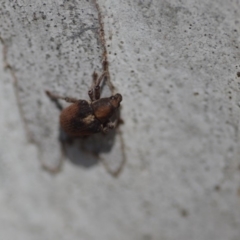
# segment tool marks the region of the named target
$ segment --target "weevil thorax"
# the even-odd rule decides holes
[[[118,93],[108,98],[102,98],[93,102],[92,104],[92,108],[95,116],[97,119],[103,123],[107,121],[114,113],[117,108],[119,108],[120,104],[121,100],[122,102],[122,98],[121,94],[118,94]]]

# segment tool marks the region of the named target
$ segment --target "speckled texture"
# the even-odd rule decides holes
[[[18,100],[20,104],[29,138],[39,146],[40,150],[40,157],[43,162],[51,168],[57,167],[61,157],[61,152],[58,140],[58,116],[59,112],[56,108],[45,95],[45,90],[55,91],[59,94],[79,98],[86,98],[88,89],[91,85],[91,78],[92,72],[101,70],[102,50],[98,33],[99,29],[98,13],[94,3],[89,4],[86,0],[79,4],[75,1],[64,1],[60,4],[54,1],[24,1],[21,3],[9,3],[5,3],[1,15],[1,22],[3,26],[0,31],[0,34],[7,48],[7,60],[12,67],[16,75]]]
[[[62,173],[51,175],[40,168],[39,148],[46,158],[56,159],[61,155],[58,139],[58,111],[44,93],[45,88],[64,94],[87,98],[87,90],[91,83],[91,73],[95,69],[101,72],[101,58],[103,49],[98,32],[99,26],[97,9],[93,2],[72,0],[60,2],[50,1],[18,1],[18,4],[5,1],[0,2],[1,71],[0,92],[1,97],[0,106],[4,113],[0,115],[0,132],[2,137],[0,141],[0,239],[14,239],[35,240],[39,239],[134,240],[238,240],[240,236],[240,162],[239,143],[240,79],[237,74],[240,70],[240,5],[238,1],[168,1],[151,0],[147,1],[98,1],[103,19],[111,80],[115,87],[123,96],[122,116],[124,123],[122,130],[127,160],[122,173],[116,179],[107,173],[103,165],[95,162],[87,168],[66,161]],[[24,125],[31,136],[37,144],[29,143]],[[11,69],[4,69],[5,64],[11,64]],[[13,86],[17,79],[18,87]]]

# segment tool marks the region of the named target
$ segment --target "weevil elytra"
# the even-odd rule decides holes
[[[66,108],[61,111],[60,118],[60,125],[62,129],[68,136],[73,137],[77,137],[88,136],[97,133],[101,132],[105,133],[112,129],[116,127],[119,119],[111,120],[111,118],[119,107],[122,100],[122,96],[118,93],[109,97],[105,98],[100,98],[101,94],[100,85],[106,74],[107,73],[103,73],[99,78],[95,71],[92,76],[93,76],[93,84],[91,88],[88,92],[89,97],[91,101],[89,101],[56,95],[46,90],[46,94],[53,100],[62,99],[72,104]]]

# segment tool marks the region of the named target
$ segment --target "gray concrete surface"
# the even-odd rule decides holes
[[[123,240],[236,240],[240,239],[240,160],[239,156],[240,78],[236,75],[240,70],[240,1],[163,1],[159,0],[109,1],[98,0],[99,10],[94,1],[9,1],[1,0],[0,5],[0,97],[0,135],[0,239],[9,240],[15,239],[34,240],[46,239]],[[63,95],[86,98],[93,70],[101,72],[103,48],[107,47],[110,81],[123,96],[121,115],[125,123],[121,126],[121,135],[117,133],[105,142],[111,147],[99,153],[108,165],[119,164],[125,153],[127,162],[118,178],[112,177],[101,162],[78,150],[78,143],[68,149],[67,157],[63,156],[58,138],[58,110],[43,92],[48,89]],[[57,167],[62,159],[64,163],[59,174],[51,174],[41,168],[42,163],[52,168]],[[99,15],[104,26],[105,45],[99,33]],[[104,95],[109,95],[108,83],[104,87]],[[121,148],[125,145],[124,154]]]

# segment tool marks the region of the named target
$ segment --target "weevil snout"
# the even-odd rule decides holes
[[[114,108],[118,108],[120,104],[120,103],[122,100],[122,95],[118,93],[110,97],[110,100],[111,104]]]

